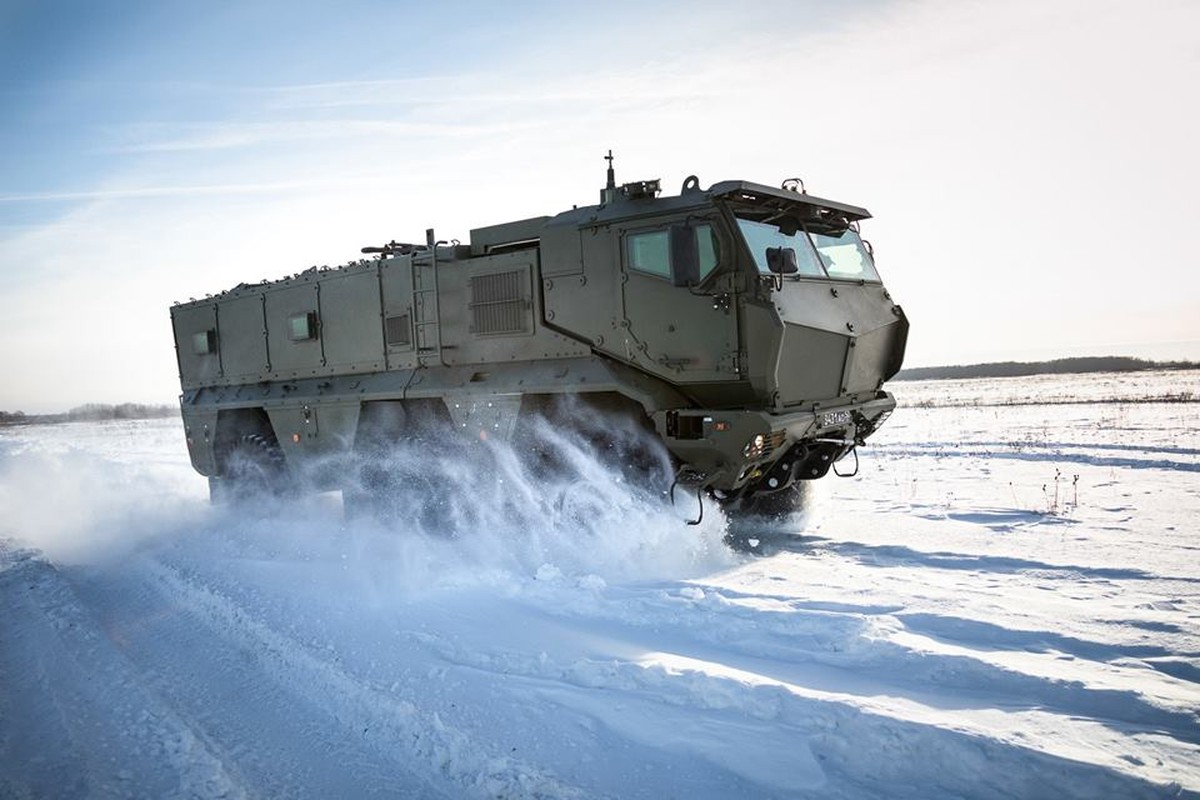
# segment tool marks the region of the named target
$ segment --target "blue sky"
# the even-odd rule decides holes
[[[1200,78],[1200,7],[1191,2],[1054,2],[968,3],[934,0],[857,3],[401,3],[0,3],[0,315],[0,375],[0,409],[44,410],[90,401],[166,401],[178,390],[166,307],[170,302],[353,257],[363,243],[421,237],[426,226],[465,240],[469,228],[594,203],[608,147],[616,150],[619,180],[660,177],[670,192],[691,172],[706,184],[735,177],[769,183],[800,174],[814,193],[868,206],[877,217],[867,225],[885,280],[913,318],[910,365],[1107,352],[1200,359],[1200,287],[1190,234],[1200,220],[1197,83]]]
[[[271,104],[274,91],[283,87],[375,79],[383,75],[425,75],[441,60],[433,39],[439,26],[430,5],[371,4],[239,3],[218,4],[137,2],[93,3],[17,2],[0,10],[0,73],[7,120],[0,130],[0,170],[7,195],[28,196],[86,193],[111,176],[137,169],[190,170],[204,167],[186,156],[171,160],[151,158],[155,147],[169,147],[171,135],[224,122],[231,124],[282,123],[300,116]],[[38,220],[68,207],[46,200],[49,207],[9,202],[1,210],[4,222]],[[492,36],[462,36],[470,56],[464,66],[494,56]],[[457,4],[459,12],[484,20],[498,34],[491,3]]]

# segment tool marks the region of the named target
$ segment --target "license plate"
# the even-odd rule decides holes
[[[851,415],[849,411],[843,410],[837,410],[824,413],[821,418],[821,427],[829,427],[848,424],[851,420]]]

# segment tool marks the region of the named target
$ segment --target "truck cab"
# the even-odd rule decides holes
[[[673,455],[693,467],[691,478],[726,496],[781,491],[799,480],[820,477],[876,429],[894,407],[894,400],[882,387],[901,367],[908,329],[907,318],[881,283],[870,247],[859,235],[858,223],[870,216],[865,209],[808,195],[792,183],[780,189],[742,181],[726,181],[702,191],[696,178],[688,178],[678,196],[659,198],[656,180],[607,189],[600,205],[566,212],[547,223],[542,247],[546,324],[590,342],[594,350],[669,383],[689,401],[685,407],[652,410],[655,425]]]

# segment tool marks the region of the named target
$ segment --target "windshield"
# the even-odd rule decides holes
[[[759,273],[770,274],[767,259],[767,249],[781,247],[792,248],[795,252],[799,276],[814,277],[824,277],[825,274],[803,229],[791,236],[784,234],[776,225],[739,218],[737,222],[755,260]]]
[[[790,236],[773,224],[738,217],[738,225],[761,274],[770,274],[767,253],[768,248],[791,248],[795,253],[798,270],[793,277],[829,277],[838,279],[879,281],[872,259],[857,232],[849,229],[839,234],[798,231]]]
[[[880,281],[871,257],[857,232],[851,229],[837,235],[812,232],[811,236],[828,275],[833,278],[874,281]]]

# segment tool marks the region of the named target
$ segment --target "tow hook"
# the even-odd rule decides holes
[[[703,518],[704,508],[702,487],[705,475],[685,465],[681,467],[670,487],[669,494],[672,506],[675,506],[675,488],[680,485],[695,488],[699,508],[698,515],[695,520],[688,520],[686,525],[693,526],[700,524]]]

